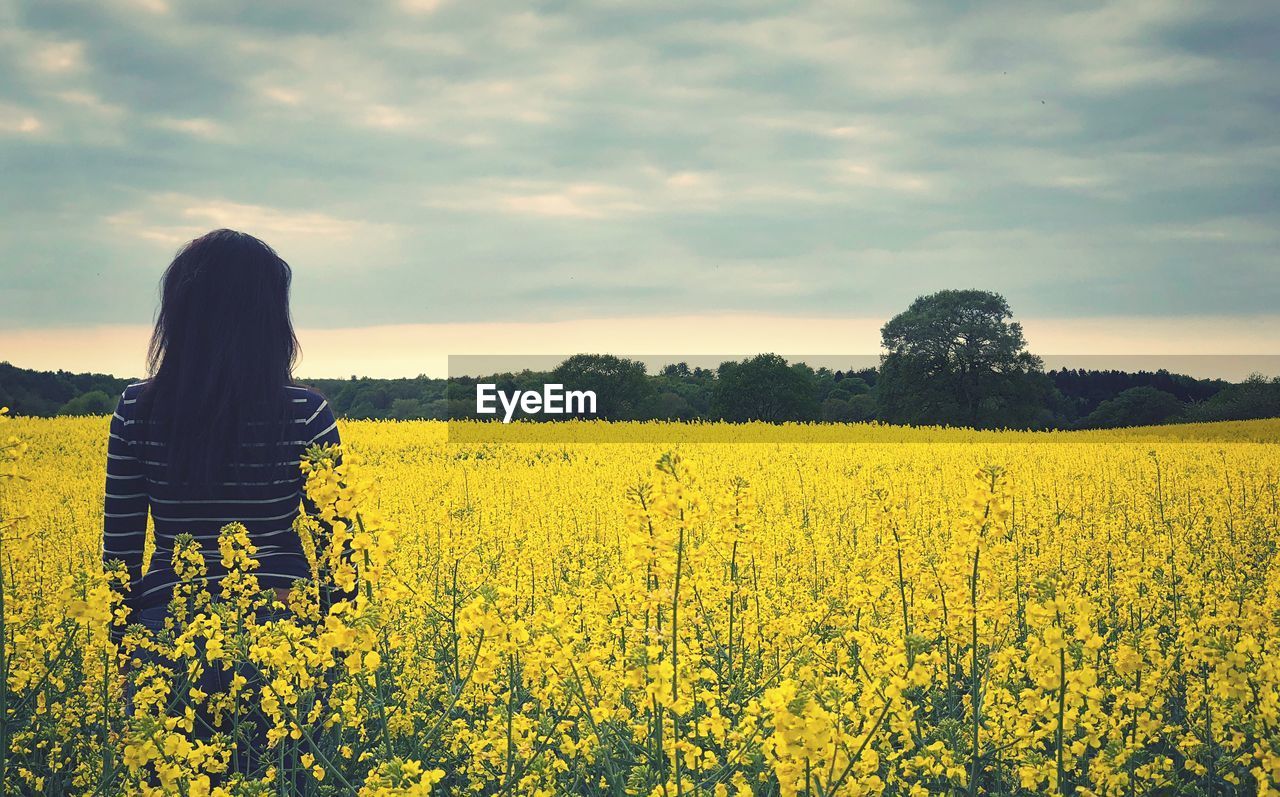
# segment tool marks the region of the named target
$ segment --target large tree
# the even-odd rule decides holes
[[[877,385],[878,407],[882,419],[892,423],[935,424],[981,428],[1027,428],[1049,425],[1055,389],[1044,374],[1041,359],[1028,352],[1021,325],[1013,321],[1007,301],[997,293],[975,290],[946,290],[918,299],[882,327],[882,365]]]

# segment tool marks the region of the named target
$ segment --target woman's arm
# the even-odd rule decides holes
[[[340,445],[340,438],[335,417],[327,400],[322,398],[320,403],[307,420],[305,433],[309,441],[309,445],[319,444]]]
[[[136,586],[141,575],[148,508],[145,480],[140,462],[136,458],[129,442],[133,403],[125,391],[111,420],[107,450],[102,556],[104,565],[114,560],[122,560],[128,572],[131,586]]]

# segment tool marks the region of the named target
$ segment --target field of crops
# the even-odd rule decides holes
[[[360,599],[320,613],[312,591],[296,590],[292,616],[258,622],[250,560],[241,535],[224,533],[221,555],[236,575],[227,595],[210,605],[198,580],[202,557],[189,556],[192,579],[176,600],[182,623],[153,639],[135,629],[124,637],[125,660],[151,646],[179,661],[177,673],[133,668],[137,710],[126,713],[118,657],[107,636],[114,604],[99,562],[105,419],[3,420],[0,510],[3,612],[0,705],[0,793],[440,794],[765,795],[1085,794],[1280,794],[1280,420],[1089,435],[941,432],[915,438],[850,427],[841,443],[812,442],[812,428],[727,430],[771,439],[763,443],[663,442],[653,428],[632,430],[645,443],[447,442],[443,423],[345,423],[345,464],[314,463],[311,490],[334,534],[304,523],[322,576],[356,588]],[[249,768],[228,752],[255,716],[269,724],[270,753]],[[209,666],[233,673],[226,694],[192,692],[193,678]],[[206,742],[192,728],[211,716],[221,732]]]

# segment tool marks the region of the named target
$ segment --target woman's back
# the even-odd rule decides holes
[[[204,552],[209,581],[216,582],[224,575],[217,544],[220,529],[231,522],[243,522],[256,549],[257,575],[262,586],[288,588],[296,579],[310,577],[310,570],[293,523],[299,513],[303,484],[299,463],[307,446],[340,442],[333,414],[326,400],[313,390],[296,386],[285,386],[280,429],[241,435],[235,463],[223,466],[210,478],[197,481],[177,480],[170,466],[170,429],[164,409],[149,401],[147,381],[127,387],[112,419],[108,446],[103,553],[104,562],[121,559],[129,570],[131,586],[126,602],[135,610],[168,603],[177,580],[171,560],[175,537],[186,532],[199,541]],[[154,521],[156,549],[145,576],[140,573],[148,512]]]

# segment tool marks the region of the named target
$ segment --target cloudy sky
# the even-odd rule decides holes
[[[420,373],[417,358],[467,350],[704,349],[875,351],[877,326],[920,294],[948,287],[1000,290],[1041,350],[1123,349],[1144,342],[1173,351],[1274,351],[1280,303],[1280,54],[1280,9],[1272,2],[816,2],[448,2],[356,3],[0,0],[0,357],[21,365],[135,371],[160,272],[181,242],[217,226],[236,226],[270,241],[295,268],[295,313],[314,372]],[[386,360],[361,368],[374,342]]]

